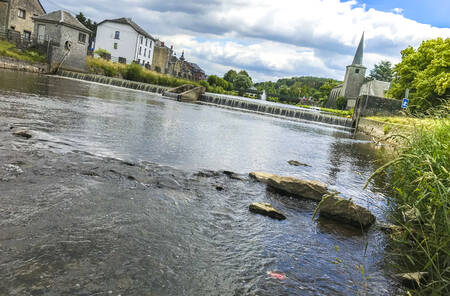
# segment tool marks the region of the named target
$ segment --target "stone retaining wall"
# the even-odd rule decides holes
[[[42,64],[38,63],[34,64],[24,61],[22,61],[7,57],[0,57],[0,68],[13,70],[30,72],[35,73],[47,73],[48,71],[48,65],[46,64]]]

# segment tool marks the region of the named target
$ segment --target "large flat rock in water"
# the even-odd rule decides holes
[[[253,172],[248,175],[254,178],[261,182],[265,183],[269,186],[276,189],[286,193],[291,194],[295,196],[306,198],[318,201],[321,201],[323,196],[324,195],[329,193],[326,184],[316,181],[304,180],[292,177],[284,177],[273,174],[262,172]]]
[[[356,204],[350,200],[337,196],[328,196],[321,202],[319,210],[321,215],[337,220],[341,221],[357,226],[362,226],[364,229],[374,223],[376,219],[374,215],[367,209]]]

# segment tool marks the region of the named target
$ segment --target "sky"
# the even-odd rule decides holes
[[[362,33],[365,32],[364,64],[369,70],[381,60],[389,60],[394,64],[400,61],[400,51],[409,46],[418,47],[423,40],[439,37],[450,38],[450,0],[410,0],[406,1],[384,0],[352,0],[348,1],[330,0],[117,0],[40,0],[47,12],[64,9],[75,14],[81,11],[88,17],[97,22],[107,19],[123,17],[130,17],[154,37],[159,39],[169,46],[173,45],[178,57],[184,50],[186,59],[201,66],[208,75],[214,74],[222,76],[228,69],[247,70],[255,81],[275,81],[280,78],[300,76],[316,76],[342,80],[345,73],[345,67],[351,63]]]

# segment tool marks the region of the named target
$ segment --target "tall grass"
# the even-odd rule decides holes
[[[30,50],[29,50],[22,52],[17,49],[15,45],[6,41],[0,41],[0,56],[10,57],[11,58],[32,63],[42,63],[46,62],[46,57],[42,56],[38,53],[34,51]]]
[[[98,58],[88,57],[86,62],[87,68],[90,73],[112,77],[121,78],[133,81],[172,87],[180,86],[185,84],[189,84],[199,86],[200,84],[189,80],[177,78],[171,76],[158,73],[144,68],[137,64],[132,64],[128,65],[105,60],[106,59]]]
[[[391,236],[392,254],[396,260],[396,266],[400,272],[427,272],[426,281],[416,290],[409,291],[410,294],[423,295],[450,295],[450,226],[449,213],[450,191],[450,118],[446,117],[435,121],[435,125],[419,129],[410,136],[409,140],[399,152],[398,156],[375,172],[372,177],[383,172],[389,174],[394,192],[392,201],[394,208],[392,217],[404,230]]]

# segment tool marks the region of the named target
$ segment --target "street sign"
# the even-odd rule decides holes
[[[409,103],[409,99],[405,98],[404,98],[402,102],[401,108],[402,107],[404,109],[406,109],[407,108]]]

